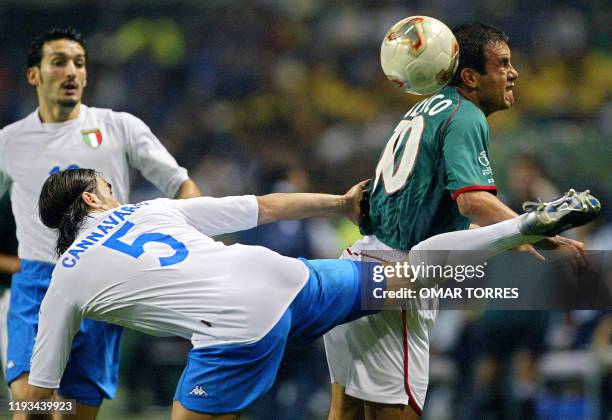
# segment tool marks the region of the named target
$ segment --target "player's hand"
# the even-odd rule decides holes
[[[575,274],[580,275],[589,267],[590,263],[585,252],[584,243],[565,237],[557,235],[557,236],[545,239],[538,244],[544,248],[558,251],[571,266]]]
[[[359,226],[362,216],[361,208],[360,203],[363,197],[363,196],[369,185],[371,180],[369,179],[360,182],[351,188],[344,196],[346,200],[346,206],[344,216],[351,220],[355,224]]]
[[[540,253],[530,244],[524,244],[520,246],[515,249],[521,252],[526,252],[530,254],[540,261],[544,261],[546,260],[544,256]]]

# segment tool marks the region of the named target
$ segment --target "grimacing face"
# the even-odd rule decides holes
[[[513,90],[514,82],[518,77],[518,73],[511,63],[511,54],[509,46],[504,42],[497,42],[486,46],[485,51],[485,67],[486,73],[478,76],[479,83],[477,90],[480,98],[480,102],[486,115],[488,115],[496,111],[507,109],[513,106],[515,102]]]
[[[58,105],[64,107],[73,107],[80,103],[87,77],[85,51],[79,43],[68,39],[59,39],[46,42],[42,48],[42,58],[39,66],[29,68],[30,83],[36,86],[39,100],[45,102],[49,105]]]

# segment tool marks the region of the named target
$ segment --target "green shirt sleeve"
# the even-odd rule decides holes
[[[451,119],[444,135],[443,153],[445,166],[446,186],[452,195],[454,201],[462,192],[476,190],[496,192],[496,188],[492,170],[488,156],[488,144],[489,128],[483,113],[474,106],[474,110],[465,110],[463,105]]]

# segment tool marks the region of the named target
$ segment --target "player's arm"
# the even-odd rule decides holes
[[[27,400],[34,399],[49,398],[53,393],[54,389],[58,388],[69,356],[73,339],[78,331],[82,319],[81,312],[75,305],[67,301],[52,285],[47,291],[41,305],[38,330],[31,361],[31,368],[28,381]]]
[[[444,135],[443,152],[446,186],[462,215],[469,219],[473,223],[483,227],[516,217],[516,213],[495,196],[496,188],[493,174],[488,155],[488,126],[484,117],[481,113],[469,107],[459,109],[455,117],[450,120]]]
[[[195,183],[189,177],[185,168],[181,167],[144,122],[130,114],[121,113],[123,121],[126,126],[126,144],[128,159],[131,165],[140,171],[143,176],[163,192],[166,196],[180,199],[197,197],[201,196],[201,192]]]
[[[17,256],[5,254],[0,254],[0,273],[11,274],[18,272],[20,269],[20,262]]]
[[[8,198],[8,193],[4,197],[5,191],[1,186],[3,177],[7,178],[7,189],[11,186],[7,176],[3,174],[1,166],[0,167],[0,237],[5,238],[13,237],[15,233],[15,228],[14,219],[11,213],[10,207],[6,201],[3,201]],[[17,255],[1,253],[0,256],[0,273],[11,274],[18,272],[20,269],[20,262]]]
[[[3,136],[3,132],[0,130],[0,197],[9,192],[11,187],[12,181],[8,174],[6,173],[4,165],[4,144],[5,140]]]
[[[352,187],[345,195],[336,195],[309,193],[276,193],[258,197],[257,198],[259,208],[258,219],[258,224],[264,224],[284,220],[289,220],[316,217],[325,217],[338,215],[346,217],[358,225],[360,214],[360,202],[364,191],[367,187],[369,181],[364,181]]]
[[[186,179],[181,185],[175,196],[176,199],[183,199],[199,197],[203,194],[195,183],[195,182],[190,179]]]
[[[495,196],[493,194],[496,190],[493,174],[488,157],[488,126],[483,116],[474,110],[466,108],[460,110],[449,123],[444,135],[443,152],[444,158],[446,186],[452,197],[456,201],[459,212],[473,223],[480,226],[486,226],[516,217],[516,213]],[[531,245],[523,245],[523,250],[531,253],[539,259],[544,259]]]
[[[486,226],[516,217],[518,214],[511,209],[495,196],[486,191],[467,191],[457,196],[456,201],[458,208],[461,214],[466,217],[479,226]]]
[[[482,226],[486,226],[514,218],[518,215],[500,200],[488,192],[484,191],[469,191],[463,193],[456,197],[457,205],[461,214],[466,217],[478,227]],[[544,260],[544,257],[529,244],[520,246],[518,250],[528,252],[540,260]]]
[[[360,210],[359,203],[369,181],[365,181],[356,185],[343,195],[312,194],[306,193],[278,193],[257,197],[251,195],[216,198],[208,197],[201,197],[185,200],[169,200],[170,204],[183,215],[188,223],[206,235],[211,236],[251,229],[257,225],[282,220],[334,215],[343,215],[357,223],[360,216]]]
[[[488,157],[488,127],[483,115],[465,104],[450,121],[444,135],[443,154],[446,187],[457,204],[460,213],[477,225],[485,226],[515,217],[516,213],[509,208],[492,194],[496,192],[496,187],[491,166]]]

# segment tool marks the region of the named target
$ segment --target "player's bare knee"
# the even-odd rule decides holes
[[[10,386],[11,396],[13,400],[25,399],[26,397],[28,381],[28,374],[24,373],[15,380],[11,382]],[[26,418],[24,414],[14,414],[11,420],[25,420]]]
[[[172,408],[172,420],[236,420],[240,418],[240,413],[218,414],[220,415],[200,413],[190,410],[186,408],[178,401],[174,401]]]
[[[329,413],[328,416],[328,420],[363,420],[364,416],[363,401],[345,394],[345,390],[343,386],[332,382],[332,395]]]
[[[97,416],[99,410],[99,406],[92,406],[76,402],[76,415],[72,414],[58,413],[58,416],[54,416],[54,420],[95,420]],[[55,397],[58,399],[62,399],[62,397]]]
[[[10,386],[11,394],[13,399],[25,399],[28,387],[28,380],[29,376],[28,373],[24,373],[18,377],[18,378],[11,382]]]
[[[396,404],[385,404],[366,401],[364,403],[365,420],[419,420],[420,416],[410,405]]]

